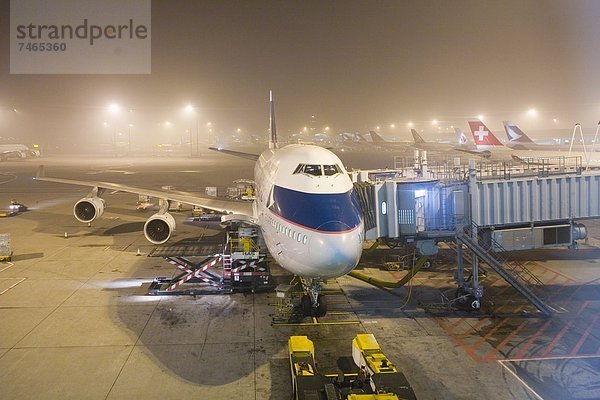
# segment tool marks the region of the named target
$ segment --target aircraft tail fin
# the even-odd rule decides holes
[[[425,141],[419,134],[415,129],[411,129],[411,131],[414,141],[414,143],[425,143]]]
[[[509,143],[519,144],[534,143],[514,122],[510,121],[503,121],[504,128],[506,132]]]
[[[473,144],[459,127],[454,128],[454,129],[457,136],[457,143],[459,147],[473,147]]]
[[[378,134],[375,131],[371,130],[370,129],[369,133],[373,142],[385,142],[385,140]]]
[[[278,148],[275,119],[274,106],[273,94],[271,90],[269,91],[270,113],[270,134],[269,147],[270,149],[274,149]]]
[[[502,142],[488,129],[482,121],[478,120],[467,121],[471,130],[476,146],[496,146],[498,147],[503,146]]]

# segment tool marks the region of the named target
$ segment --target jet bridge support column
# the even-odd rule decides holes
[[[458,243],[457,244],[457,268],[456,279],[458,283],[458,286],[461,287],[465,284],[464,279],[464,272],[463,253],[462,244]]]

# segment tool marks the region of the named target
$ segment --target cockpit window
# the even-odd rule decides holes
[[[321,176],[322,174],[322,170],[321,165],[304,165],[304,167],[303,172],[310,175],[317,176]]]
[[[342,172],[341,168],[337,164],[329,165],[302,164],[301,164],[299,164],[294,171],[293,174],[298,174],[303,173],[314,176],[321,176],[323,175],[328,176],[332,176]]]
[[[336,174],[341,173],[341,171],[340,167],[336,164],[332,165],[323,165],[324,175],[329,176],[335,175]]]

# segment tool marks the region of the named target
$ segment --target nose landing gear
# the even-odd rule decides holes
[[[321,283],[319,279],[313,278],[305,279],[301,278],[303,289],[307,292],[302,296],[300,304],[302,313],[306,316],[315,317],[322,317],[326,315],[327,311],[327,302],[324,295],[320,294],[321,288]]]

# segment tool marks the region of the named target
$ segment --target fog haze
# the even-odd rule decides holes
[[[148,75],[10,75],[9,70],[9,0],[0,2],[0,27],[2,62],[0,66],[0,136],[24,143],[36,142],[66,148],[83,145],[109,146],[115,136],[133,134],[132,143],[189,143],[190,132],[202,141],[237,133],[265,135],[268,127],[268,89],[275,92],[278,128],[282,136],[300,131],[305,125],[321,132],[327,125],[332,132],[351,131],[365,132],[379,125],[384,138],[409,139],[409,120],[430,139],[444,135],[451,124],[467,130],[467,120],[483,113],[489,127],[500,131],[503,119],[510,119],[535,132],[560,129],[567,135],[577,121],[592,133],[600,116],[600,57],[597,50],[600,37],[600,3],[593,1],[478,1],[280,2],[258,1],[152,1],[152,73]],[[114,101],[122,107],[119,115],[111,115],[106,107]],[[195,116],[186,115],[182,110],[188,104],[195,106]],[[526,114],[531,107],[539,111],[535,119]],[[430,123],[433,118],[441,121],[439,130]]]

